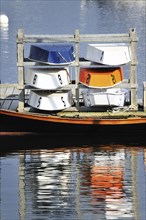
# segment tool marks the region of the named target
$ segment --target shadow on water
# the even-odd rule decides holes
[[[140,146],[145,147],[146,143],[144,135],[139,135],[135,136],[135,135],[128,136],[120,134],[118,135],[108,135],[104,133],[103,135],[100,134],[94,135],[90,133],[86,134],[70,135],[72,134],[54,134],[38,133],[14,132],[8,133],[10,132],[1,132],[0,136],[1,148],[1,152],[4,151],[9,151],[25,149],[43,149],[48,148],[46,149],[56,148],[67,147],[65,148],[74,147],[93,146],[97,146],[112,145],[112,146],[116,145],[133,146],[133,147]]]

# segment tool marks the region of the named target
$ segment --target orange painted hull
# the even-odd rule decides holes
[[[122,118],[116,117],[118,118],[113,117],[113,118],[109,116],[109,118],[105,118],[88,116],[88,115],[85,117],[68,117],[62,116],[64,117],[58,116],[45,114],[33,113],[32,112],[28,113],[22,112],[24,113],[12,111],[6,110],[0,110],[0,115],[3,116],[1,115],[9,116],[17,118],[30,119],[36,121],[43,121],[55,123],[60,123],[74,125],[72,124],[81,125],[125,125],[130,124],[128,125],[141,124],[145,124],[146,126],[146,117],[130,117]]]
[[[122,67],[118,67],[120,68],[86,68],[81,68],[80,71],[79,81],[86,86],[94,88],[105,88],[112,87],[119,83],[123,81],[123,74]]]
[[[0,120],[1,126],[0,128],[1,132],[7,131],[8,132],[12,131],[13,132],[17,131],[18,132],[46,133],[52,137],[55,135],[60,135],[60,137],[67,137],[70,142],[69,136],[74,135],[81,136],[84,140],[92,142],[101,141],[119,141],[122,137],[122,141],[126,141],[132,139],[131,141],[134,142],[136,138],[136,144],[139,138],[140,143],[145,143],[145,138],[144,140],[145,135],[146,125],[146,118],[135,117],[123,118],[111,118],[89,117],[76,116],[72,117],[58,116],[48,114],[30,113],[32,112],[21,113],[13,111],[1,110],[0,113]],[[92,140],[92,136],[94,137]]]

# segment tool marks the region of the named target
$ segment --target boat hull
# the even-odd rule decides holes
[[[63,44],[59,43],[61,44],[43,44],[31,45],[30,50],[29,59],[37,62],[44,63],[52,65],[60,65],[69,64],[75,61],[74,52],[74,48],[72,45],[68,44]]]
[[[71,134],[92,134],[98,136],[100,132],[104,136],[110,136],[114,137],[117,135],[122,135],[122,133],[118,133],[121,131],[127,135],[132,132],[132,134],[135,132],[141,134],[145,133],[146,125],[146,117],[119,117],[108,118],[108,117],[103,118],[99,117],[65,117],[61,117],[53,115],[35,113],[31,113],[26,112],[22,113],[11,111],[1,110],[0,113],[1,127],[1,131],[13,131],[36,132],[41,132],[39,133],[47,132],[50,134],[54,133],[55,134],[66,134],[64,135]]]
[[[127,90],[123,89],[118,89],[112,88],[114,89],[107,89],[107,90],[103,92],[102,90],[100,91],[95,90],[97,89],[90,89],[82,91],[84,105],[87,106],[111,106],[122,107],[126,103],[128,96]]]
[[[56,111],[65,109],[71,106],[72,100],[71,92],[69,91],[65,92],[59,91],[53,92],[53,93],[49,91],[40,90],[36,91],[32,90],[30,92],[29,101],[28,99],[28,104],[33,107],[40,110],[52,111]]]
[[[63,87],[69,84],[70,83],[69,72],[67,68],[66,69],[62,69],[54,68],[56,69],[50,68],[27,68],[25,75],[25,80],[26,84],[32,86],[36,88],[47,90],[56,89]]]
[[[121,67],[117,68],[82,68],[80,70],[80,78],[79,76],[80,83],[81,83],[88,87],[95,88],[105,88],[112,87],[122,82],[124,78],[123,77],[123,72]]]
[[[131,58],[130,57],[130,50],[128,46],[125,44],[121,43],[117,44],[119,43],[115,44],[88,44],[87,47],[86,59],[91,61],[106,65],[110,65],[117,66],[123,65],[130,62]]]

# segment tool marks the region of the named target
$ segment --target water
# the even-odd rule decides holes
[[[21,137],[14,138],[10,137],[1,140],[1,147],[0,170],[1,202],[0,207],[2,220],[11,220],[24,219],[28,220],[37,219],[41,220],[45,219],[58,220],[79,220],[125,219],[146,220],[146,144],[138,138],[136,142],[126,139],[126,143],[121,140],[115,144],[113,139],[105,143],[106,136],[102,143],[98,143],[98,135],[97,142],[86,141],[80,142],[76,136],[67,142],[57,138],[51,141],[48,137],[41,137],[31,136]],[[137,75],[139,87],[137,96],[142,97],[142,83],[146,78],[146,52],[146,29],[145,25],[146,21],[146,2],[139,0],[135,1],[119,0],[51,0],[1,0],[1,13],[6,14],[9,18],[9,27],[0,27],[1,37],[1,42],[0,77],[2,83],[17,83],[16,52],[16,35],[19,28],[23,28],[26,34],[73,34],[75,29],[79,29],[81,34],[128,33],[130,28],[136,28],[139,40],[137,49],[138,55],[138,60]],[[126,68],[124,77],[128,78],[128,73]]]
[[[34,148],[35,144],[38,146],[35,135],[32,143],[24,145],[22,139],[22,144],[15,142],[15,146],[22,150],[17,150],[9,152],[3,152],[1,156],[1,220],[18,219],[25,219],[30,220],[34,219],[69,220],[67,219],[75,220],[100,219],[98,220],[119,219],[129,219],[144,220],[146,216],[145,206],[146,202],[146,148],[142,146],[110,144],[106,145],[99,144],[89,145],[69,145],[65,143],[55,147],[55,142],[53,145],[49,144],[49,140],[46,136],[39,137],[40,147]],[[26,135],[25,141],[29,139]]]

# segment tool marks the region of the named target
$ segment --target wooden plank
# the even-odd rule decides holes
[[[94,42],[130,42],[129,34],[125,34],[125,33],[123,34],[85,34],[81,34],[79,40],[81,42],[89,42],[87,41]],[[24,43],[43,43],[60,42],[75,42],[75,36],[73,35],[24,35]]]
[[[14,87],[10,87],[6,89],[6,91],[5,95],[8,96],[13,95],[14,89]]]
[[[4,99],[0,99],[0,109],[4,108],[3,107],[3,105],[5,101]]]
[[[7,88],[0,88],[0,97],[5,97],[6,92]]]
[[[129,35],[127,34],[104,34],[106,35],[100,34],[96,34],[98,35],[80,35],[80,42],[89,42],[89,41],[91,42],[106,43],[114,42],[115,43],[125,42],[126,43],[130,42]]]
[[[1,84],[0,87],[0,98],[5,98],[11,95],[18,95],[19,93],[18,89],[17,88],[16,84]]]
[[[8,100],[4,100],[3,104],[1,108],[2,109],[10,110],[11,102],[14,101],[10,99]]]
[[[0,84],[0,89],[13,87],[17,88],[18,84]]]
[[[74,35],[25,35],[24,38],[24,43],[45,43],[60,42],[74,42]]]
[[[10,104],[9,109],[12,110],[16,111],[18,107],[18,99],[16,100],[12,100],[12,102]]]
[[[0,100],[1,105],[1,109],[12,110],[16,111],[18,107],[18,99],[13,100],[15,99],[3,99],[5,100]]]

